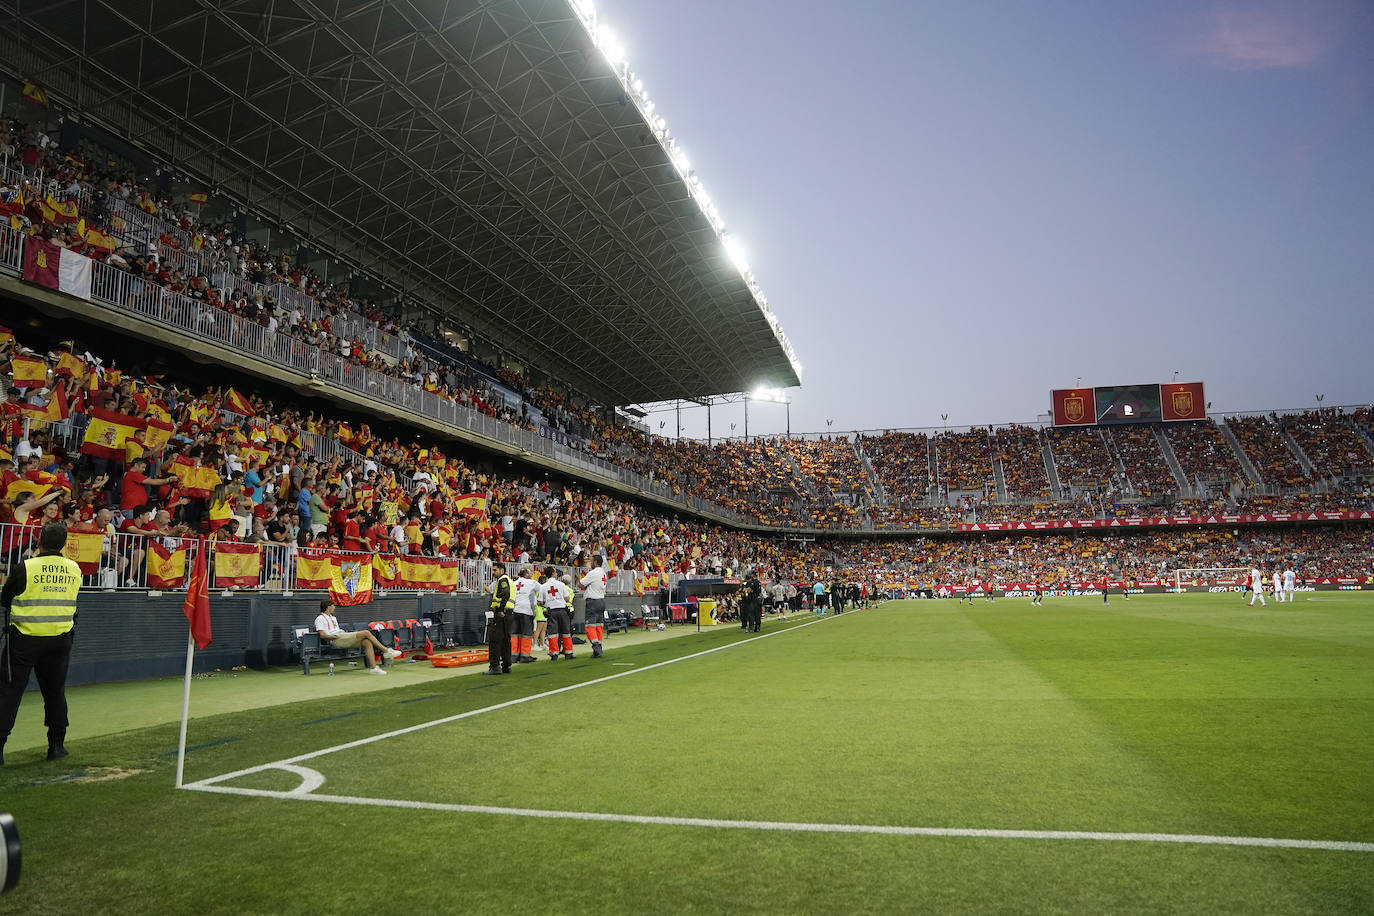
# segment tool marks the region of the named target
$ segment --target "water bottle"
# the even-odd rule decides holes
[[[329,670],[328,672],[330,676],[333,676],[335,672],[335,664],[331,661],[329,664]]]

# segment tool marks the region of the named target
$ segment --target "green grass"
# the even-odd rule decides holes
[[[617,679],[310,759],[327,781],[317,792],[358,798],[736,820],[937,827],[1205,834],[1374,842],[1374,595],[1322,593],[1292,605],[1246,608],[1235,595],[1052,600],[1041,610],[1026,603],[898,602]],[[24,882],[0,904],[21,913],[182,912],[824,912],[1368,912],[1374,908],[1374,853],[1145,843],[809,833],[565,820],[179,792],[172,789],[179,680],[73,690],[73,757],[50,765],[37,749],[14,751],[0,775],[0,808],[14,812],[25,838]],[[248,672],[194,683],[187,780],[203,779],[745,640],[736,628],[611,640],[605,660],[529,664],[502,680],[402,666],[387,679]],[[228,784],[283,792],[296,786],[296,776],[270,769]],[[20,716],[32,744],[41,705],[31,694]],[[81,737],[82,715],[106,723]],[[140,696],[148,710],[142,720],[129,709]],[[230,712],[238,696],[255,708]]]

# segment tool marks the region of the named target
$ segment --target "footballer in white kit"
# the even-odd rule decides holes
[[[1275,596],[1276,603],[1281,603],[1283,599],[1282,579],[1279,570],[1276,568],[1272,576],[1272,582],[1273,592]]]
[[[1286,602],[1292,602],[1295,589],[1295,572],[1290,568],[1285,569],[1283,576],[1283,581]]]
[[[1253,606],[1257,597],[1262,606],[1267,606],[1267,602],[1264,596],[1264,580],[1263,571],[1257,567],[1250,570],[1250,575],[1252,590],[1252,595],[1248,606]]]

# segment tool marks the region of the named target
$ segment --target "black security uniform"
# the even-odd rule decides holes
[[[494,582],[490,610],[491,616],[487,622],[487,641],[489,653],[489,666],[488,673],[510,673],[512,661],[510,639],[510,629],[514,612],[514,590],[510,577],[504,573]]]
[[[747,631],[758,632],[761,626],[762,606],[762,594],[761,585],[756,575],[752,574],[744,582],[741,604],[742,627]]]
[[[0,603],[6,610],[0,654],[0,764],[5,742],[11,732],[31,673],[35,673],[44,703],[50,759],[66,755],[64,743],[68,722],[65,688],[75,621],[77,596],[82,574],[77,563],[61,555],[60,547],[12,566],[0,594]]]

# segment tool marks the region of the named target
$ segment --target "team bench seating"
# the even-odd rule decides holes
[[[344,627],[344,630],[370,629],[384,647],[405,651],[422,648],[426,645],[429,621],[389,621]],[[360,658],[364,655],[362,648],[339,648],[320,638],[312,626],[295,626],[293,650],[299,655],[304,675],[309,675],[311,661],[330,661]],[[383,664],[385,660],[378,657],[377,664]]]

